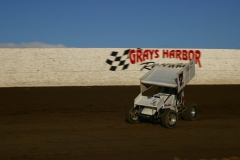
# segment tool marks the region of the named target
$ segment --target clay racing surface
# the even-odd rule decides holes
[[[0,159],[106,159],[195,159],[217,159],[228,158],[233,156],[240,157],[240,85],[223,86],[187,86],[185,92],[185,97],[186,101],[195,101],[199,108],[199,115],[196,121],[191,122],[179,120],[176,129],[167,129],[162,127],[158,124],[147,123],[135,124],[129,124],[124,121],[126,107],[133,105],[133,100],[138,94],[140,89],[139,86],[110,87],[68,87],[24,88],[0,88],[0,114],[1,118],[0,125]]]

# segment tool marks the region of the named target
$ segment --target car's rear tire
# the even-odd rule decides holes
[[[178,121],[178,116],[176,112],[172,110],[168,109],[169,110],[165,110],[163,113],[161,120],[161,124],[163,127],[171,129],[171,128],[175,128],[176,125]]]
[[[137,113],[139,111],[137,106],[136,108],[133,107],[129,107],[126,111],[125,118],[126,122],[133,124],[135,123],[139,123],[139,117]]]
[[[198,113],[198,109],[196,104],[190,102],[186,102],[184,106],[187,107],[187,110],[183,112],[185,113],[182,114],[182,119],[188,121],[194,121],[196,118]]]

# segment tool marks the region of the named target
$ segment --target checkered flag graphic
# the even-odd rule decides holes
[[[119,56],[119,53],[117,52],[112,52],[111,54],[112,58],[111,59],[107,59],[106,62],[108,64],[111,66],[109,70],[113,71],[120,70],[124,70],[128,68],[129,66],[129,57],[128,55],[130,50],[125,50],[123,54]]]

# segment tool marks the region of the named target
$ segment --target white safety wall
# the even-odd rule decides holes
[[[2,48],[0,51],[0,87],[12,87],[57,86],[97,86],[120,85],[139,85],[139,78],[149,70],[146,69],[151,67],[154,63],[186,63],[192,58],[196,58],[196,75],[190,83],[195,85],[202,84],[240,84],[240,71],[239,67],[240,55],[240,50],[218,49],[186,49],[152,48],[143,48],[139,49],[135,48],[68,48]]]

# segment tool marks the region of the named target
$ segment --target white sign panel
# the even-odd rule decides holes
[[[26,48],[1,48],[0,51],[0,87],[19,87],[42,86],[97,86],[120,85],[139,85],[139,78],[149,70],[156,63],[187,63],[193,58],[195,58],[196,74],[192,81],[188,84],[240,84],[240,70],[238,66],[240,57],[240,50],[202,49],[183,49],[143,48],[139,49],[135,48],[109,48],[105,49],[101,48]]]

